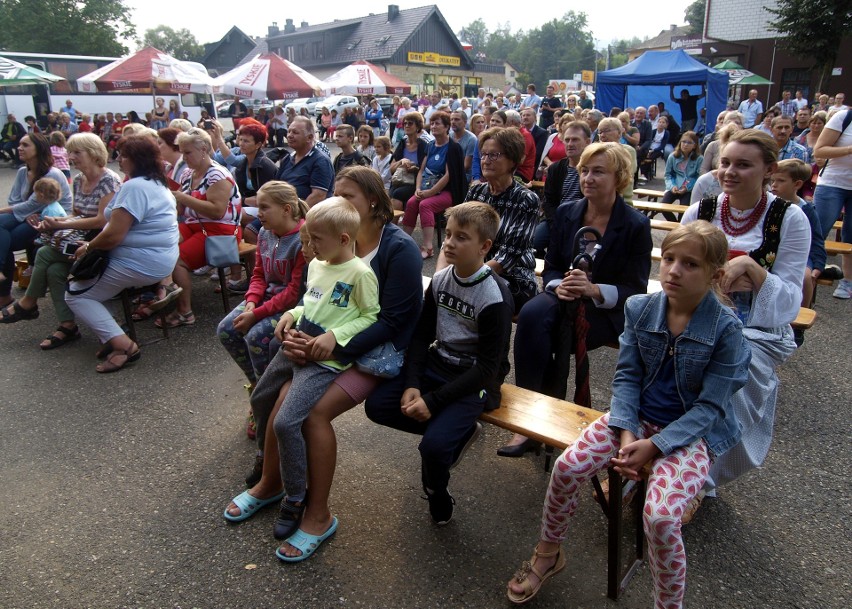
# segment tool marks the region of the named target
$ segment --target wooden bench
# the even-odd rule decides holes
[[[496,426],[541,442],[550,449],[556,448],[561,451],[575,442],[586,428],[604,413],[512,385],[504,383],[501,388],[502,397],[500,408],[482,413],[480,420]],[[635,508],[636,546],[633,561],[624,574],[620,575],[622,556],[621,540],[623,535],[622,500],[624,491],[621,476],[609,467],[609,500],[605,500],[604,493],[596,476],[592,477],[592,482],[608,520],[608,544],[607,595],[616,601],[644,560],[644,538],[641,507]],[[645,484],[640,482],[636,494],[637,502],[644,502]]]
[[[638,201],[633,201],[633,207],[648,216],[651,217],[659,213],[663,214],[668,213],[675,214],[679,219],[689,206],[670,203],[662,203]]]
[[[637,198],[643,198],[649,201],[657,202],[660,199],[665,195],[665,191],[654,190],[650,189],[639,188],[633,190],[634,199]]]

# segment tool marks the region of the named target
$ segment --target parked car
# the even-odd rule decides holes
[[[322,109],[326,107],[330,110],[337,110],[338,115],[342,115],[344,108],[358,108],[360,105],[356,97],[344,95],[333,95],[316,104],[314,113],[318,116],[322,114]]]
[[[309,97],[307,98],[298,98],[285,105],[285,109],[289,109],[292,108],[298,115],[302,108],[306,108],[309,114],[315,114],[317,104],[325,98],[319,97]]]

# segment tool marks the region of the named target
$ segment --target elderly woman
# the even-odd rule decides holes
[[[157,145],[150,137],[129,137],[118,142],[120,169],[130,178],[107,205],[103,213],[107,223],[102,232],[89,242],[83,242],[74,256],[79,259],[90,251],[106,251],[109,255],[109,264],[101,277],[93,279],[69,282],[65,300],[77,318],[93,330],[105,348],[105,360],[97,365],[96,370],[101,373],[114,372],[139,359],[140,349],[120,327],[103,303],[127,288],[144,286],[155,283],[170,272],[178,256],[178,232],[174,198],[168,190]]]
[[[435,217],[451,205],[463,202],[468,187],[464,167],[464,158],[462,149],[449,135],[450,115],[442,111],[435,111],[430,118],[431,135],[436,139],[429,144],[426,156],[423,160],[416,178],[414,195],[408,200],[401,224],[404,231],[410,235],[414,230],[419,215],[423,238],[421,252],[423,259],[431,258],[433,254],[432,244],[434,235]]]
[[[167,127],[158,130],[158,145],[165,170],[167,178],[175,181],[179,180],[186,166],[177,144],[177,138],[182,131],[176,128],[171,127]]]
[[[121,178],[106,166],[108,153],[104,142],[94,134],[78,134],[68,142],[69,161],[80,172],[74,177],[73,186],[74,197],[71,217],[45,217],[37,228],[41,231],[52,233],[50,240],[37,253],[31,278],[25,295],[17,303],[26,313],[19,318],[32,319],[37,311],[38,299],[45,296],[49,288],[59,325],[52,335],[41,342],[40,347],[44,350],[54,349],[80,337],[80,333],[73,313],[67,305],[64,296],[67,277],[73,259],[62,251],[66,244],[94,237],[106,223],[104,212],[107,205],[121,186]]]
[[[631,158],[623,145],[614,142],[588,145],[584,150],[577,166],[584,198],[559,206],[554,220],[542,278],[545,289],[522,308],[519,315],[514,344],[515,376],[518,386],[561,398],[566,396],[555,394],[564,380],[557,377],[554,355],[561,344],[554,339],[565,315],[579,315],[582,310],[587,331],[585,341],[587,351],[616,342],[624,327],[624,303],[629,296],[646,293],[651,263],[652,242],[649,219],[626,204],[619,194],[632,179]],[[500,456],[517,457],[540,447],[537,442],[516,434],[510,444],[498,450]],[[597,244],[580,242],[580,252],[574,250],[575,237],[580,227],[594,227],[602,237]],[[572,266],[577,253],[588,253],[595,257],[591,273]],[[572,312],[559,303],[581,302],[582,306]]]
[[[266,132],[261,125],[244,120],[240,127],[237,138],[240,155],[244,157],[239,161],[233,171],[234,177],[242,199],[242,206],[247,213],[243,213],[243,225],[247,224],[244,237],[247,243],[256,243],[261,226],[261,222],[256,220],[257,212],[256,192],[266,183],[275,179],[278,168],[264,153],[262,149],[265,142]],[[242,292],[247,288],[248,280],[235,282],[233,277],[228,283],[228,287],[233,291]]]
[[[799,206],[781,200],[766,191],[767,182],[777,166],[778,146],[771,136],[750,129],[734,133],[722,151],[717,175],[724,192],[716,198],[707,198],[689,208],[682,219],[683,223],[704,219],[721,228],[727,237],[733,258],[728,262],[720,286],[730,297],[744,326],[743,332],[751,347],[752,356],[747,385],[732,397],[742,432],[742,441],[713,462],[704,492],[714,494],[715,488],[762,464],[770,448],[778,387],[777,369],[796,349],[790,324],[797,316],[802,299],[802,285],[810,244],[809,222]],[[703,493],[685,510],[684,519],[689,520],[700,503]]]
[[[566,157],[566,152],[563,140],[564,131],[570,123],[575,121],[573,113],[565,113],[560,116],[556,123],[556,129],[554,133],[550,134],[542,150],[541,161],[541,169],[546,172],[547,168],[552,164]]]
[[[638,128],[631,124],[631,117],[629,112],[625,111],[618,114],[617,118],[622,123],[622,131],[621,144],[627,144],[638,149],[639,143],[641,137]]]
[[[13,275],[15,265],[14,252],[29,248],[38,234],[34,225],[40,213],[49,202],[40,202],[33,190],[34,183],[41,178],[51,178],[59,183],[61,190],[60,203],[67,213],[71,212],[72,199],[67,180],[63,172],[54,167],[48,138],[41,134],[29,134],[22,137],[19,143],[18,152],[20,160],[24,165],[18,169],[8,198],[8,206],[0,209],[0,261],[3,265],[0,269],[0,306],[5,307],[14,301],[11,295]],[[6,323],[20,319],[33,319],[39,315],[37,309],[28,312],[15,302],[10,309],[4,309],[2,313],[2,321]]]
[[[482,182],[471,186],[464,201],[477,201],[487,203],[496,210],[501,219],[500,227],[490,250],[486,256],[486,263],[497,274],[507,281],[514,300],[515,313],[536,294],[537,286],[533,248],[533,237],[538,218],[540,204],[538,196],[517,182],[513,176],[524,155],[525,140],[517,129],[501,129],[492,127],[481,134],[479,142],[481,163]],[[442,251],[436,266],[436,272],[447,265]]]
[[[377,277],[381,310],[377,322],[351,340],[346,346],[335,348],[335,357],[342,361],[353,361],[373,348],[391,341],[397,350],[406,349],[411,339],[422,303],[421,262],[416,243],[393,223],[393,210],[380,178],[371,168],[351,166],[341,171],[335,184],[335,193],[351,202],[361,215],[361,224],[355,239],[355,253],[369,262]],[[319,535],[327,530],[332,520],[328,500],[336,463],[336,441],[332,420],[365,400],[384,381],[353,366],[339,375],[316,404],[304,425],[308,454],[308,496],[301,526],[302,532],[309,535]],[[269,421],[275,419],[277,410],[289,391],[291,383],[282,381],[280,371],[287,358],[301,363],[310,357],[305,345],[310,336],[297,332],[284,339],[284,351],[277,354],[259,381],[251,399],[258,426],[257,439],[260,452],[254,470],[246,480],[252,498],[263,500],[280,494],[281,484],[277,441]],[[292,523],[293,516],[282,501],[282,527]],[[287,543],[280,551],[289,556],[297,557],[303,552]],[[233,517],[240,517],[241,510],[232,503],[226,510]]]
[[[179,213],[186,218],[179,226],[181,238],[179,258],[172,273],[174,281],[182,290],[175,310],[165,318],[165,323],[170,327],[193,325],[196,320],[191,308],[192,271],[206,265],[205,242],[208,235],[233,235],[238,241],[241,237],[239,222],[241,197],[233,177],[226,169],[212,161],[211,154],[213,149],[210,135],[202,129],[193,128],[178,136],[177,142],[187,167],[179,182],[179,190],[174,191]]]
[[[404,210],[405,203],[413,196],[416,189],[415,182],[419,170],[427,153],[428,143],[419,136],[423,133],[424,124],[422,115],[417,111],[407,112],[398,133],[404,133],[392,156],[390,171],[392,176],[390,195],[393,208],[397,210]]]
[[[70,115],[64,112],[60,113],[59,125],[59,129],[67,139],[72,135],[78,132],[79,128],[77,124],[71,120]]]
[[[826,112],[816,112],[809,120],[808,127],[794,140],[799,144],[805,147],[808,151],[809,157],[815,159],[813,152],[817,142],[822,132],[828,121],[828,116]]]
[[[605,143],[609,142],[621,144],[631,159],[631,175],[635,175],[638,168],[636,148],[631,145],[621,142],[624,132],[622,123],[619,119],[609,117],[601,120],[598,127],[598,133],[600,142]],[[632,205],[633,187],[633,180],[631,180],[619,193],[627,204]]]

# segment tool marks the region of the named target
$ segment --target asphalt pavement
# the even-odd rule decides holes
[[[83,327],[83,339],[45,353],[37,345],[57,325],[49,298],[41,300],[41,318],[0,328],[3,398],[0,408],[0,607],[8,609],[66,608],[234,608],[251,607],[508,608],[504,585],[534,547],[547,479],[540,456],[506,460],[494,454],[510,434],[490,426],[453,473],[450,488],[456,499],[455,519],[442,529],[433,525],[421,495],[417,438],[371,424],[358,407],[336,421],[340,456],[330,505],[341,523],[338,532],[307,562],[283,565],[275,557],[271,531],[276,509],[267,509],[240,525],[227,524],[221,514],[253,463],[254,447],[243,431],[248,405],[241,374],[219,343],[214,331],[224,312],[213,283],[197,277],[193,297],[198,324],[172,331],[170,340],[144,345],[160,335],[151,321],[138,324],[143,357],[132,367],[112,375],[95,374],[97,339]],[[838,608],[850,606],[850,472],[849,422],[850,301],[839,301],[823,286],[816,304],[818,319],[802,347],[780,370],[781,388],[773,447],[765,466],[720,491],[719,499],[709,500],[683,532],[689,559],[686,606],[707,608]],[[584,493],[566,545],[568,567],[546,585],[530,606],[545,608],[651,608],[651,576],[644,566],[618,603],[606,599],[606,521],[588,491]],[[616,354],[611,348],[591,353],[592,403],[600,410],[607,406]],[[14,172],[0,167],[0,192],[8,193]]]

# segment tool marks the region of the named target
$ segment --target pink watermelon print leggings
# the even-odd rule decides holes
[[[682,606],[686,576],[686,555],[681,533],[681,515],[687,504],[702,488],[710,466],[710,459],[705,442],[700,439],[689,445],[679,448],[666,456],[658,456],[655,460],[648,480],[644,514],[644,530],[648,544],[649,564],[655,587],[655,609],[676,609]],[[580,485],[606,468],[620,447],[620,431],[608,428],[608,412],[590,425],[573,445],[567,448],[555,462],[543,509],[541,539],[549,542],[560,543],[565,539],[570,517],[577,509]],[[651,437],[661,428],[642,420],[639,439]]]

